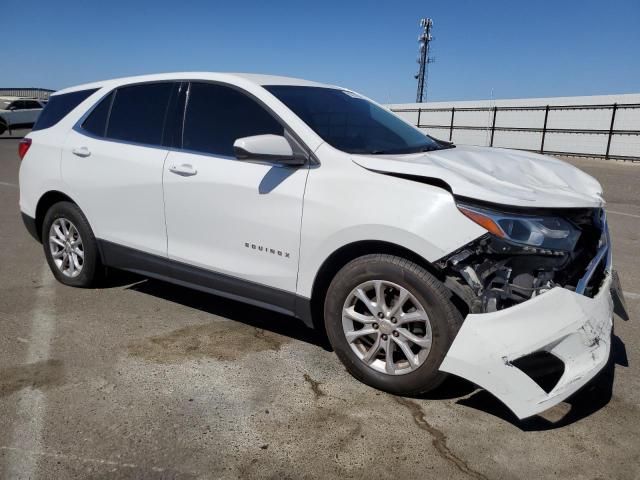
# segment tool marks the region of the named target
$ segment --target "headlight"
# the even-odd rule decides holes
[[[504,213],[458,203],[458,209],[467,217],[501,239],[521,245],[531,246],[541,249],[568,251],[573,250],[580,235],[580,231],[568,221],[560,217],[548,216],[534,216]]]

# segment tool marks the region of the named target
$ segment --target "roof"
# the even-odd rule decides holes
[[[57,91],[51,96],[82,90],[94,88],[111,87],[131,83],[168,80],[197,80],[226,81],[231,83],[235,83],[239,81],[250,82],[254,84],[263,86],[268,85],[292,85],[299,86],[334,87],[336,86],[291,77],[245,73],[200,72],[172,72],[119,78],[84,84],[71,87]]]
[[[37,100],[35,101],[43,100],[34,97],[30,97],[10,96],[0,96],[0,100],[5,101],[25,100]]]

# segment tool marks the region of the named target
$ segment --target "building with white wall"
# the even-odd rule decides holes
[[[640,94],[494,100],[392,104],[387,106],[413,124],[418,125],[432,136],[462,144],[481,145],[522,149],[559,154],[564,153],[640,161]]]

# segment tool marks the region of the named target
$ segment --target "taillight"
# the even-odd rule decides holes
[[[31,138],[25,138],[20,141],[20,142],[18,146],[18,152],[20,159],[21,160],[22,160],[28,151],[32,143],[32,142]]]

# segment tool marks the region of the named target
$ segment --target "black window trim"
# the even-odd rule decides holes
[[[198,151],[194,151],[182,148],[182,144],[188,97],[191,83],[207,83],[231,88],[247,96],[253,100],[273,116],[276,121],[282,125],[287,134],[295,140],[306,154],[308,159],[303,166],[319,166],[320,162],[315,154],[291,127],[263,101],[248,91],[236,85],[222,81],[204,79],[176,78],[130,83],[118,85],[105,92],[80,118],[71,128],[78,133],[93,139],[129,145],[179,152],[183,152],[198,155],[219,158],[235,159],[235,158]],[[111,111],[118,89],[128,87],[140,85],[154,84],[163,83],[186,84],[185,100],[177,103],[176,108],[180,107],[183,111],[177,110],[173,112],[166,111],[163,127],[162,145],[142,143],[109,138],[105,136],[100,137],[82,128],[82,124],[93,111],[110,93],[114,92],[109,109],[105,129],[109,122]],[[183,116],[178,131],[179,146],[164,145],[165,141],[165,134],[164,127],[170,114]],[[276,160],[273,164],[279,164]]]

